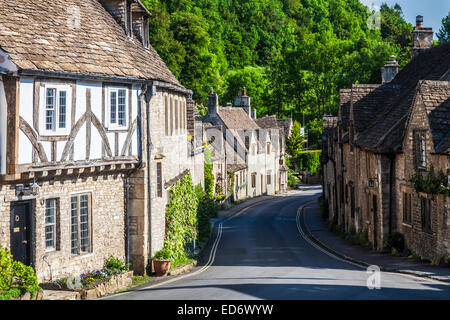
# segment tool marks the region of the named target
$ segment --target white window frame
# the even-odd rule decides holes
[[[56,241],[57,241],[57,207],[57,200],[55,199],[46,199],[45,202],[45,217],[44,215],[45,222],[44,220],[45,225],[44,226],[45,230],[44,235],[45,233],[45,250],[48,251],[55,251],[57,247]],[[47,222],[47,217],[48,219],[47,213],[49,210],[53,210],[53,214],[52,216],[53,220],[51,222]],[[47,239],[47,234],[50,232],[47,232],[47,228],[51,228],[51,239]],[[52,246],[47,246],[47,240],[51,240],[52,242]],[[54,206],[48,206],[51,202]]]
[[[72,89],[70,85],[65,85],[45,84],[41,87],[40,96],[40,108],[39,112],[40,116],[40,134],[43,136],[65,136],[69,135],[71,128],[71,123],[70,118],[72,107]],[[51,129],[47,129],[47,113],[48,109],[47,100],[47,93],[50,88],[56,91],[55,102],[53,112],[53,124]],[[60,100],[60,92],[66,92],[66,96],[65,119],[65,127],[60,127],[60,113],[61,109]]]
[[[107,93],[105,98],[106,100],[105,104],[106,108],[105,112],[106,116],[106,125],[109,130],[128,130],[129,118],[128,112],[129,108],[129,87],[118,86],[116,87],[107,87]],[[124,89],[125,93],[125,125],[119,125],[119,91]],[[115,119],[116,119],[115,123],[111,121],[111,96],[112,92],[116,94],[116,102]]]

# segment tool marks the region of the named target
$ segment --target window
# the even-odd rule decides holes
[[[46,250],[56,250],[56,226],[57,228],[56,219],[56,199],[50,199],[45,201],[45,244]]]
[[[149,38],[149,22],[148,18],[144,18],[143,21],[143,44],[144,48],[149,49],[150,45]]]
[[[403,193],[403,222],[409,224],[411,224],[411,194],[407,193]]]
[[[171,136],[173,134],[174,130],[174,105],[172,97],[170,99],[170,119],[169,117],[170,125],[170,129],[169,131]]]
[[[421,197],[421,211],[422,229],[424,232],[428,232],[431,233],[431,212],[432,208],[431,204],[431,200],[424,197]]]
[[[73,255],[82,254],[88,253],[92,251],[91,230],[91,208],[90,206],[91,198],[90,194],[84,194],[82,195],[72,196],[71,199],[71,252]]]
[[[419,169],[426,169],[427,165],[426,160],[426,139],[425,132],[417,132],[415,136],[415,141],[416,149],[415,147],[416,157],[416,167]]]
[[[45,86],[42,105],[43,105],[42,120],[43,126],[41,127],[43,135],[67,135],[69,127],[68,122],[68,114],[70,114],[71,100],[71,87],[59,85],[57,86]]]
[[[157,162],[157,197],[162,197],[162,164],[161,162]]]
[[[268,171],[267,174],[266,179],[267,185],[271,185],[271,171]]]
[[[267,144],[267,154],[270,154],[271,150],[270,152],[271,149],[271,146],[269,142]]]
[[[127,103],[128,105],[127,88],[109,88],[108,102],[109,110],[108,114],[109,118],[109,129],[125,129],[127,126]]]
[[[169,115],[168,96],[165,96],[165,135],[168,136],[169,134]]]
[[[252,173],[251,180],[252,188],[256,188],[256,173]]]

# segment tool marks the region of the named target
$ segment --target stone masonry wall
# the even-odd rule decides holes
[[[103,267],[106,258],[110,255],[125,260],[125,192],[123,175],[118,173],[106,173],[99,175],[82,176],[71,178],[66,177],[56,178],[51,181],[43,181],[38,196],[25,199],[32,201],[34,228],[34,237],[32,237],[34,256],[34,264],[37,276],[40,282],[71,276],[77,276],[85,272]],[[71,255],[71,196],[79,194],[91,194],[92,219],[91,223],[92,239],[92,252],[80,255]],[[0,242],[3,246],[10,247],[10,211],[12,201],[17,201],[14,185],[3,185],[0,190]],[[57,225],[56,229],[57,249],[53,251],[46,251],[45,244],[45,199],[57,199]]]

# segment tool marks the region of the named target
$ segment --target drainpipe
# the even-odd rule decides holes
[[[138,102],[138,108],[137,112],[138,124],[137,131],[139,135],[137,139],[138,146],[137,146],[139,162],[137,167],[131,171],[126,175],[125,183],[126,183],[125,187],[126,193],[125,198],[126,196],[126,215],[125,219],[126,223],[126,262],[127,264],[131,262],[130,255],[130,232],[129,234],[130,228],[130,196],[130,176],[134,173],[141,169],[143,165],[142,154],[142,136],[143,138],[142,129],[142,106]],[[141,102],[144,92],[144,88],[141,88],[141,93],[139,97]]]
[[[147,116],[147,126],[146,130],[147,142],[147,175],[148,175],[147,179],[148,195],[147,193],[148,200],[147,204],[149,229],[148,230],[149,233],[148,238],[148,259],[151,260],[152,250],[152,225],[151,202],[151,150],[152,142],[151,144],[150,125],[150,103],[152,99],[156,92],[156,88],[152,81],[145,84],[145,97]],[[151,261],[147,266],[148,271],[152,272],[152,266]]]

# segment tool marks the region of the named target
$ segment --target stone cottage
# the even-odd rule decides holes
[[[393,60],[387,62],[382,70],[382,85],[353,85],[351,89],[342,89],[340,93],[340,110],[337,118],[324,117],[324,154],[322,161],[324,168],[324,194],[329,203],[331,220],[348,230],[367,232],[374,249],[383,250],[390,235],[397,231],[404,235],[407,248],[415,252],[423,258],[437,263],[449,255],[449,197],[440,193],[430,194],[416,189],[410,179],[416,175],[426,177],[432,165],[436,175],[440,170],[446,177],[450,163],[449,137],[450,129],[450,44],[446,43],[435,47],[431,47],[433,34],[431,30],[422,26],[423,17],[417,16],[417,25],[413,33],[413,60],[398,74],[398,64]]]
[[[282,135],[275,117],[265,117],[260,120],[256,118],[256,110],[250,107],[250,98],[243,89],[235,100],[234,107],[230,104],[225,107],[219,107],[217,94],[211,92],[209,97],[208,112],[203,121],[209,141],[213,141],[211,145],[214,149],[215,159],[217,165],[213,165],[213,171],[217,183],[223,183],[223,177],[226,169],[226,179],[225,184],[228,196],[232,196],[233,201],[265,194],[274,194],[286,189],[287,182],[286,171],[284,164],[284,127]],[[223,161],[220,165],[219,157]]]
[[[203,153],[193,152],[187,140],[187,108],[192,92],[183,87],[169,70],[148,41],[148,21],[150,14],[139,0],[69,0],[61,1],[1,0],[0,9],[0,244],[11,249],[15,258],[33,266],[40,281],[47,281],[100,268],[109,254],[127,260],[138,273],[144,272],[153,253],[161,247],[164,235],[164,213],[168,187],[186,172],[191,172],[197,184],[203,180]]]

